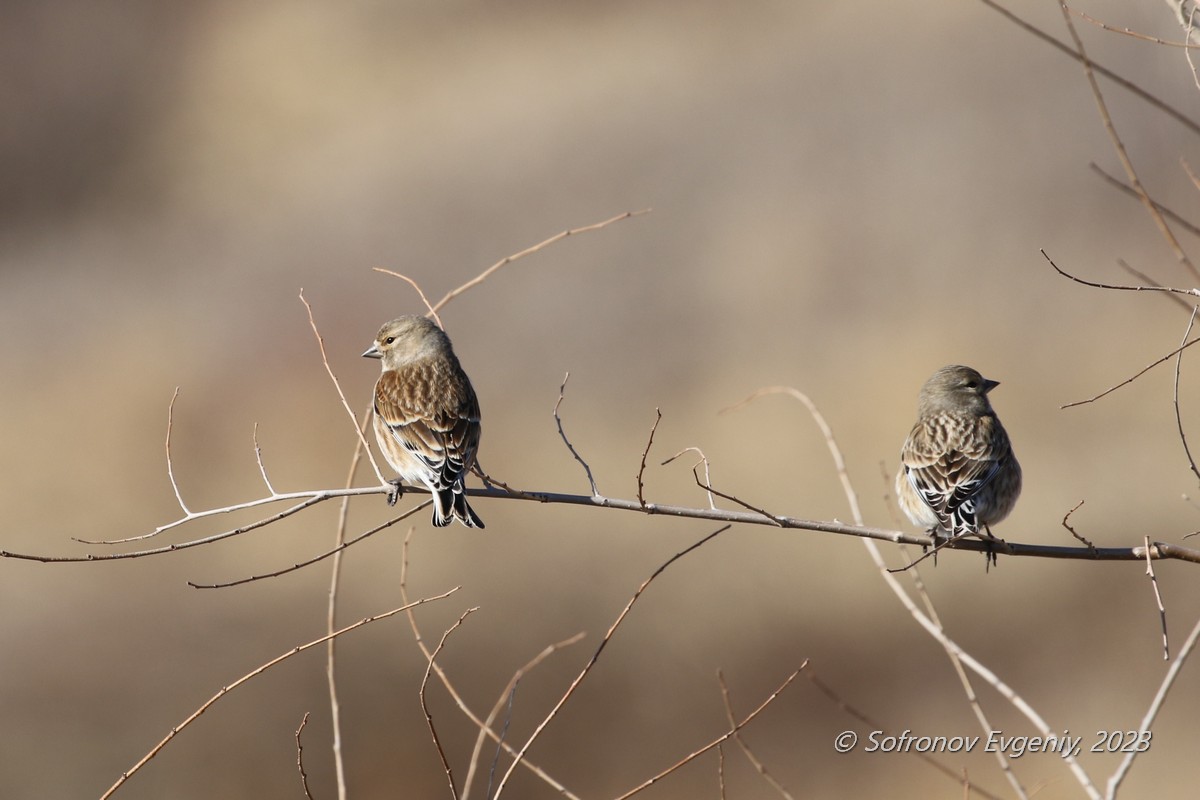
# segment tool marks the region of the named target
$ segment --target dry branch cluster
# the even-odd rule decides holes
[[[703,452],[692,470],[708,505],[693,507],[659,504],[645,497],[643,476],[653,445],[657,419],[640,454],[636,498],[610,498],[599,493],[590,465],[569,440],[560,411],[568,382],[564,380],[552,412],[561,440],[583,470],[590,491],[584,495],[517,488],[481,472],[486,488],[469,490],[470,495],[496,500],[575,505],[702,520],[722,525],[663,563],[637,588],[564,693],[522,744],[508,741],[505,735],[516,685],[547,659],[582,640],[582,633],[548,645],[514,674],[489,711],[482,715],[468,705],[437,657],[475,608],[469,608],[430,646],[414,612],[418,606],[452,597],[459,587],[411,600],[403,576],[408,569],[407,538],[401,585],[403,605],[348,624],[336,624],[341,558],[348,548],[406,519],[429,504],[422,502],[378,526],[348,536],[346,514],[350,498],[387,493],[388,487],[365,436],[368,413],[359,417],[350,406],[330,366],[311,306],[300,292],[326,370],[355,429],[356,441],[344,487],[280,493],[272,484],[255,435],[255,455],[266,494],[253,501],[199,511],[190,510],[175,479],[170,448],[176,393],[168,407],[166,449],[168,474],[183,516],[139,537],[86,544],[104,548],[145,541],[197,521],[241,510],[288,505],[253,522],[200,538],[119,553],[107,549],[79,557],[0,552],[3,557],[47,562],[104,561],[161,555],[220,541],[261,529],[332,499],[342,504],[333,547],[306,559],[267,573],[194,586],[212,589],[273,577],[332,559],[326,633],[270,660],[224,686],[169,732],[102,795],[109,798],[201,715],[228,694],[292,656],[325,644],[339,796],[348,796],[338,720],[336,640],[360,628],[404,613],[427,664],[420,691],[421,708],[453,798],[468,798],[489,774],[485,797],[500,798],[516,770],[529,771],[563,797],[577,797],[544,766],[529,759],[530,748],[590,674],[607,646],[656,578],[669,567],[736,524],[798,529],[858,537],[886,585],[919,626],[944,649],[982,731],[994,729],[977,694],[975,681],[982,680],[1016,709],[1044,737],[1057,730],[1000,677],[959,645],[943,629],[931,597],[925,592],[918,570],[897,570],[885,560],[879,543],[897,546],[903,563],[912,563],[904,546],[930,546],[930,537],[866,525],[832,429],[808,395],[789,387],[770,387],[755,393],[739,406],[765,394],[784,393],[803,404],[823,435],[849,507],[852,522],[800,519],[759,507],[712,486]],[[1184,217],[1154,201],[1140,179],[1110,117],[1097,78],[1098,74],[1200,132],[1193,121],[1090,59],[1076,30],[1072,11],[1063,6],[1063,19],[1072,44],[1063,43],[988,0],[981,1],[1080,62],[1125,175],[1125,182],[1105,174],[1105,179],[1138,198],[1188,276],[1200,286],[1200,274],[1172,232],[1172,223],[1185,224]],[[740,733],[805,670],[807,663],[791,666],[776,688],[747,713],[737,714],[722,676],[719,687],[727,717],[726,729],[713,732],[709,741],[619,796],[623,800],[664,779],[685,764],[715,750],[718,775],[722,774],[726,747],[733,741],[780,797],[792,796],[747,745]],[[1070,511],[1061,523],[1082,543],[1076,547],[1000,543],[1000,554],[1023,557],[1145,561],[1163,619],[1164,653],[1169,655],[1163,606],[1152,566],[1156,560],[1173,559],[1200,564],[1200,551],[1168,542],[1146,540],[1118,548],[1096,548],[1069,525]],[[1119,262],[1140,283],[1121,285],[1085,280],[1059,267],[1046,256],[1052,268],[1072,281],[1108,290],[1161,292],[1190,313],[1182,343],[1138,373],[1079,404],[1095,402],[1174,358],[1176,371],[1175,404],[1180,440],[1193,472],[1200,478],[1179,413],[1178,379],[1184,352],[1200,339],[1190,338],[1200,289],[1170,288]],[[437,681],[479,732],[463,778],[457,778],[453,755],[445,750],[426,698],[431,678]],[[379,270],[410,283],[435,318],[442,307],[509,264],[570,236],[601,229],[644,212],[629,212],[595,224],[566,231],[500,261],[432,305],[413,279],[387,270]],[[1130,752],[1109,777],[1104,791],[1070,753],[1062,758],[1068,770],[1089,798],[1114,797],[1138,753]],[[1148,731],[1200,635],[1199,621],[1177,652],[1139,728]],[[311,797],[304,761],[312,752],[301,739],[308,719],[306,714],[295,733],[298,772],[304,794]],[[997,752],[997,763],[1016,796],[1028,796],[1008,757]],[[922,756],[975,796],[994,796],[934,759]],[[1189,41],[1195,41],[1193,4],[1175,3]],[[375,485],[354,485],[364,455],[374,471]],[[974,540],[952,542],[955,549],[982,550],[988,545]],[[866,715],[848,708],[857,719],[872,724]],[[718,498],[734,507],[718,508]],[[1179,45],[1148,37],[1160,45]],[[1108,30],[1112,27],[1080,15]]]

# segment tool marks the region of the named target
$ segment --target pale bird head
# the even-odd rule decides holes
[[[451,350],[448,337],[435,323],[426,317],[415,315],[404,315],[385,324],[380,329],[373,344],[363,353],[363,357],[381,359],[383,370],[393,369],[401,365],[445,354]]]

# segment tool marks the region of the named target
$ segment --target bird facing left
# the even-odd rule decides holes
[[[484,524],[467,502],[464,487],[465,477],[475,463],[481,434],[479,403],[470,381],[462,368],[444,331],[426,317],[406,314],[383,325],[363,357],[381,359],[382,372],[375,386],[373,426],[379,448],[401,480],[428,488],[434,503],[432,521],[435,526],[446,526],[455,518],[468,527],[484,528]],[[402,490],[398,479],[387,501],[394,505]]]

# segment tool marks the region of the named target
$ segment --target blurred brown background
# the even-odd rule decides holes
[[[798,403],[774,396],[730,415],[716,412],[766,384],[794,385],[813,396],[838,434],[870,524],[897,525],[883,498],[923,380],[943,363],[967,362],[1004,384],[993,396],[1026,470],[1024,499],[998,533],[1013,541],[1072,544],[1059,520],[1082,499],[1074,526],[1099,545],[1133,545],[1145,536],[1178,542],[1200,522],[1172,411],[1170,365],[1090,407],[1058,409],[1115,383],[1178,344],[1187,316],[1159,295],[1103,293],[1055,277],[1037,248],[1078,274],[1124,283],[1117,257],[1175,286],[1190,283],[1136,202],[1104,185],[1087,163],[1120,172],[1079,66],[979,3],[911,3],[902,10],[854,3],[208,3],[7,3],[0,7],[0,171],[0,394],[4,398],[0,548],[51,555],[109,551],[71,541],[142,534],[179,516],[162,458],[168,399],[178,385],[173,451],[183,498],[196,511],[262,495],[250,437],[254,425],[279,490],[341,486],[354,436],[323,369],[297,292],[311,300],[335,370],[357,411],[365,405],[379,365],[359,358],[381,321],[422,308],[412,289],[372,266],[408,273],[435,299],[499,259],[564,229],[650,206],[654,212],[559,244],[508,268],[450,305],[442,316],[484,404],[484,467],[517,487],[586,493],[586,480],[557,437],[550,411],[569,369],[563,422],[607,495],[633,498],[639,457],[658,406],[664,414],[647,471],[648,499],[704,506],[684,461],[657,464],[688,445],[704,448],[716,486],[781,514],[850,518],[822,439]],[[530,758],[586,799],[618,795],[719,734],[725,726],[715,671],[722,668],[744,714],[804,659],[848,701],[895,732],[966,736],[980,733],[943,653],[896,603],[854,538],[739,526],[673,566],[653,584]],[[7,798],[95,797],[220,686],[323,631],[329,564],[231,589],[201,592],[185,582],[229,580],[290,565],[330,547],[337,508],[328,503],[291,522],[208,547],[128,562],[57,565],[0,560],[0,794]],[[430,529],[422,511],[410,551],[413,593],[461,592],[418,613],[432,642],[469,606],[481,607],[450,639],[441,660],[468,702],[485,714],[514,670],[546,645],[583,629],[589,637],[526,677],[516,695],[509,739],[521,743],[583,664],[633,591],[663,561],[715,526],[584,508],[477,500],[488,530]],[[987,576],[979,557],[954,553],[921,570],[951,634],[1035,706],[1054,729],[1094,740],[1095,730],[1136,728],[1163,674],[1158,617],[1142,565],[1005,559]],[[306,765],[316,798],[334,797],[322,653],[299,656],[228,695],[122,789],[123,798],[301,797],[293,733],[307,710]],[[424,663],[402,618],[344,637],[340,668],[349,788],[356,799],[449,795],[416,699]],[[745,732],[756,752],[796,797],[962,797],[961,788],[911,755],[834,754],[833,736],[859,725],[802,679]],[[1103,81],[1119,131],[1154,197],[1188,214],[1197,204],[1178,159],[1197,157],[1194,135]],[[1198,664],[1188,665],[1126,785],[1127,797],[1180,796],[1200,779],[1194,753]],[[1197,117],[1197,91],[1182,52],[1079,24],[1094,57]],[[349,621],[399,605],[400,526],[348,551],[340,619]],[[1157,566],[1175,650],[1194,623],[1200,592],[1196,566]],[[1040,799],[1082,796],[1058,757],[1017,760],[1019,777]],[[460,781],[474,733],[438,685],[428,699]],[[657,798],[718,797],[716,755],[707,755],[645,794]],[[1183,38],[1162,4],[1090,12],[1171,41]],[[734,747],[724,757],[728,797],[776,797]],[[990,754],[939,758],[1001,796],[1011,795]],[[976,682],[994,727],[1010,735],[1036,732],[990,689]],[[1200,443],[1200,369],[1184,363],[1184,421]],[[388,518],[381,496],[352,504],[352,533]],[[183,541],[254,518],[246,515],[188,527],[147,544]],[[1039,2],[1019,11],[1065,39],[1056,4]],[[1119,757],[1084,754],[1081,764],[1102,784]],[[555,796],[521,770],[510,797]]]

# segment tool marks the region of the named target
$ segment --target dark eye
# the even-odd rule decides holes
[[[979,387],[979,382],[974,379],[968,379],[964,384],[966,388],[971,389],[975,389]]]
[[[395,336],[389,336],[384,340],[384,344],[388,345],[393,344],[396,338]]]

